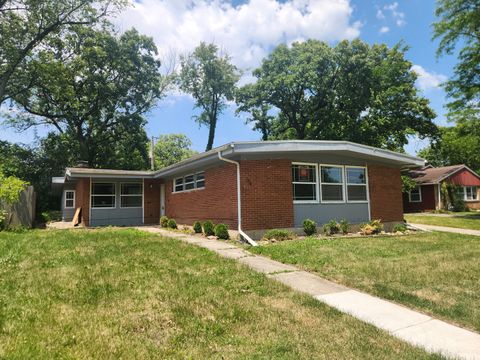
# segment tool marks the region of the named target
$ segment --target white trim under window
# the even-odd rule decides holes
[[[75,208],[75,190],[65,190],[64,193],[64,209],[71,209]],[[67,196],[67,194],[71,194],[72,195],[71,197]],[[67,205],[70,201],[71,203],[71,205]]]
[[[319,171],[320,195],[321,203],[346,203],[345,184],[345,171],[343,165],[325,164],[320,164]],[[323,181],[322,176],[322,168],[329,168],[340,169],[341,180],[338,182],[329,182]],[[324,186],[330,186],[330,187],[334,186],[338,187],[341,186],[341,192],[342,200],[324,200]]]
[[[421,186],[419,186],[417,185],[414,189],[410,190],[408,194],[409,194],[409,202],[412,203],[421,203],[422,201],[422,195]],[[412,191],[414,196],[412,199]]]
[[[116,207],[116,195],[117,191],[116,187],[116,183],[110,182],[92,182],[91,185],[91,208],[94,209],[115,209]],[[110,206],[95,206],[95,198],[98,197],[108,197],[113,199],[112,205]],[[105,185],[105,186],[109,185],[113,186],[113,193],[95,193],[96,189],[95,188],[96,185]]]
[[[134,209],[143,208],[144,200],[144,188],[143,183],[135,182],[123,182],[125,183],[120,183],[120,208],[123,209],[127,208],[130,209]],[[140,206],[124,206],[122,200],[129,198],[140,198],[141,201]],[[140,187],[141,191],[137,193],[129,194],[124,194],[124,185],[136,185]]]
[[[193,191],[197,190],[201,190],[205,188],[205,171],[195,173],[186,175],[182,177],[174,178],[173,183],[172,193],[177,193]]]
[[[293,204],[310,204],[319,202],[318,171],[318,164],[314,163],[298,162],[292,162],[292,170]],[[315,181],[294,181],[294,167],[302,166],[313,167],[314,173]],[[315,193],[315,199],[310,199],[306,200],[302,199],[295,199],[295,185],[313,185]]]
[[[346,194],[346,198],[348,203],[365,203],[369,202],[368,197],[368,179],[367,168],[363,166],[345,166],[345,172]],[[348,191],[350,186],[353,187],[361,187],[365,189],[365,199],[357,200],[350,200],[349,197],[349,193]],[[348,173],[350,169],[359,169],[363,170],[363,183],[359,182],[350,183]]]

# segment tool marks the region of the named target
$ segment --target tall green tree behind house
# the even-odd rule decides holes
[[[448,105],[451,119],[465,118],[465,111],[468,117],[474,117],[478,118],[480,109],[480,2],[476,0],[438,0],[436,4],[436,14],[438,21],[434,23],[434,39],[441,39],[436,55],[453,54],[458,50],[458,62],[454,69],[454,76],[446,82],[445,87],[447,94],[452,100]]]
[[[389,48],[385,45],[370,45],[359,40],[343,41],[332,47],[323,42],[315,40],[290,45],[279,45],[252,74],[258,79],[255,83],[243,86],[237,93],[238,113],[245,112],[250,114],[249,121],[253,121],[256,128],[260,130],[264,139],[306,139],[347,140],[368,145],[398,150],[408,143],[409,136],[414,134],[422,138],[436,135],[437,128],[433,121],[435,115],[426,98],[420,96],[415,86],[416,75],[411,69],[412,65],[405,57],[406,47],[399,45]]]
[[[14,96],[14,101],[22,111],[21,115],[16,114],[8,120],[10,124],[21,130],[40,125],[46,125],[64,138],[69,140],[77,160],[85,160],[92,166],[135,168],[138,161],[129,161],[129,157],[143,158],[143,168],[147,165],[147,139],[144,128],[146,122],[144,115],[162,95],[160,90],[161,78],[159,71],[160,63],[156,58],[157,50],[152,38],[141,35],[133,28],[118,36],[110,29],[95,30],[84,26],[76,26],[68,36],[38,53],[38,57],[30,63],[28,75],[32,84],[28,91]]]
[[[68,33],[71,27],[77,25],[85,25],[94,26],[101,23],[106,17],[119,10],[126,4],[126,0],[0,0],[0,104],[29,88],[31,79],[26,71],[31,62],[38,55],[39,49],[48,43],[57,41]]]
[[[192,143],[190,139],[184,134],[167,134],[159,136],[154,148],[155,169],[157,170],[174,164],[190,157],[197,153],[197,152],[191,149]]]
[[[180,89],[185,92],[193,96],[195,100],[195,108],[200,109],[200,114],[193,117],[200,125],[204,125],[209,128],[209,132],[206,151],[212,149],[214,140],[215,132],[219,116],[221,115],[226,106],[227,102],[233,100],[236,87],[240,74],[238,70],[231,62],[229,56],[220,54],[218,47],[214,44],[207,44],[203,42],[190,54],[181,58],[181,67],[179,79]]]

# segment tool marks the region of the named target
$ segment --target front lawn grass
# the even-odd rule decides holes
[[[282,262],[296,265],[308,271],[315,272],[328,279],[405,305],[464,326],[480,332],[480,237],[438,232],[431,232],[397,237],[393,236],[361,238],[319,239],[310,238],[303,241],[288,241],[253,248],[249,251],[268,256]]]
[[[408,223],[414,223],[430,225],[434,225],[458,228],[470,229],[475,230],[480,230],[480,213],[473,212],[471,213],[452,214],[451,216],[419,215],[415,215],[405,214],[404,216]]]
[[[207,250],[173,240],[131,229],[39,231],[20,234],[0,232],[0,359],[44,359],[77,358],[122,359],[176,358],[183,359],[263,359],[402,358],[406,359],[439,358],[407,344],[371,326],[339,312],[307,296],[295,292],[231,260],[226,260]]]

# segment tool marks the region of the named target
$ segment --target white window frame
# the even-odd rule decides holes
[[[419,192],[419,200],[412,200],[411,194],[411,190],[408,192],[409,196],[409,202],[412,203],[421,203],[422,201],[422,187],[419,185],[417,185],[416,188],[418,188]]]
[[[476,186],[463,186],[464,197],[464,201],[469,202],[474,202],[479,200],[478,197],[478,187]],[[476,190],[475,192],[471,192],[472,194],[475,193],[476,198],[475,199],[471,198],[468,198],[467,188],[471,188],[473,190],[473,188],[476,188]]]
[[[76,191],[74,190],[64,190],[64,209],[73,209],[75,208],[76,200]],[[73,206],[69,207],[70,206],[67,206],[67,198],[66,194],[70,192],[73,193],[73,199],[68,199],[69,200],[73,200]]]
[[[144,186],[143,182],[123,182],[121,183],[120,184],[120,208],[123,209],[136,209],[143,208],[144,204]],[[141,196],[142,200],[142,206],[138,207],[136,207],[122,206],[122,197],[138,197]],[[126,184],[131,184],[140,185],[142,189],[142,191],[141,195],[137,194],[122,194],[122,186]]]
[[[343,165],[329,164],[319,164],[319,173],[320,195],[320,199],[321,203],[328,204],[342,204],[346,203],[346,195],[345,191],[346,185],[345,187],[346,182],[345,173],[345,166]],[[321,170],[322,167],[329,167],[340,168],[342,173],[342,182],[340,183],[325,183],[322,181]],[[341,200],[323,200],[323,196],[322,185],[334,185],[338,186],[341,185],[342,187],[342,195],[343,199]]]
[[[117,185],[115,182],[101,181],[99,182],[91,182],[91,192],[90,196],[91,202],[91,209],[102,210],[107,209],[116,209],[117,201],[116,202],[117,196]],[[98,207],[94,206],[93,196],[94,197],[96,196],[113,196],[114,198],[114,206],[112,207]],[[95,184],[110,184],[114,185],[115,190],[113,195],[111,194],[93,194],[93,189]]]
[[[198,171],[198,172],[187,174],[183,176],[179,177],[173,179],[172,190],[172,194],[178,193],[182,193],[194,191],[201,190],[205,189],[206,179],[205,175],[205,171]],[[199,174],[203,174],[203,179],[204,185],[201,187],[197,187],[197,175],[201,175]],[[183,190],[176,190],[176,182],[178,179],[182,179],[182,186]],[[194,176],[193,182],[191,182],[185,183],[185,178],[190,176]],[[194,188],[186,190],[185,191],[185,186],[186,184],[190,184],[192,183],[194,184]]]
[[[314,184],[315,186],[315,200],[293,200],[294,205],[295,204],[315,204],[319,203],[320,197],[319,185],[319,181],[318,174],[319,176],[318,168],[318,164],[316,163],[300,162],[291,162],[292,169],[294,165],[307,166],[314,166],[315,168],[315,177],[316,181],[314,182],[294,182],[292,177],[292,191],[293,189],[293,185],[298,184]]]
[[[368,174],[367,167],[363,166],[354,166],[346,165],[344,170],[345,182],[346,186],[345,193],[347,203],[368,203],[369,201],[368,188]],[[366,195],[366,199],[364,200],[349,200],[348,197],[348,187],[349,185],[354,186],[363,186],[365,187]],[[352,183],[348,183],[348,169],[363,169],[365,173],[365,184]]]

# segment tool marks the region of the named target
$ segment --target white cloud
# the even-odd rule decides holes
[[[433,72],[429,72],[419,65],[412,65],[412,69],[418,76],[417,82],[417,86],[424,91],[432,89],[439,88],[441,84],[447,80],[447,76]]]
[[[390,28],[388,26],[384,26],[380,28],[379,32],[382,34],[386,33],[390,31]]]
[[[134,2],[134,7],[128,8],[114,21],[121,30],[126,30],[131,27],[137,28],[140,32],[153,37],[159,49],[161,57],[173,49],[179,54],[191,51],[202,41],[214,42],[228,53],[236,65],[243,69],[250,69],[259,65],[262,58],[268,54],[272,48],[281,43],[289,44],[296,40],[314,38],[329,41],[335,41],[343,39],[352,39],[359,36],[361,23],[351,21],[352,9],[349,0],[289,0],[285,1],[269,0],[250,0],[238,6],[224,0],[143,0]]]
[[[398,8],[399,7],[398,2],[393,2],[395,3],[385,5],[383,9],[389,11],[394,19],[397,26],[402,26],[406,24],[404,12],[399,11]]]
[[[381,20],[385,19],[385,16],[382,10],[381,9],[377,9],[376,17]]]

